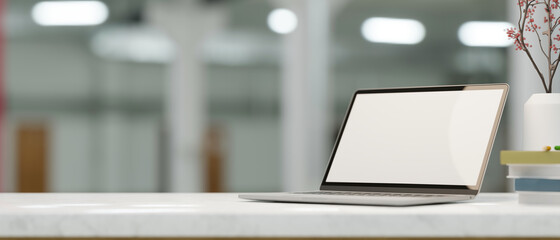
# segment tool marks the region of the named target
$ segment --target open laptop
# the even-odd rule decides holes
[[[239,198],[268,201],[400,206],[428,204],[474,199],[480,189],[509,88],[507,84],[486,84],[478,85],[444,86],[359,90],[354,94],[338,136],[319,191],[308,192],[240,194]]]

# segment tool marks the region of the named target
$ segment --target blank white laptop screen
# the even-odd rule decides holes
[[[484,160],[503,93],[501,89],[477,90],[428,92],[407,92],[397,93],[357,94],[342,134],[325,182],[342,183],[384,183],[458,185],[476,185]]]

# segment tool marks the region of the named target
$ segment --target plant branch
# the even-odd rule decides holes
[[[559,24],[560,26],[560,18],[557,18],[555,21],[555,23],[552,28],[552,31],[555,31],[558,26]]]
[[[537,72],[546,91],[548,91],[545,80],[544,76],[540,70],[526,44],[524,35],[525,33],[525,25],[529,8],[533,6],[535,0],[531,0],[526,2],[524,12],[521,5],[519,5],[520,13],[520,19],[518,22],[518,26],[520,30],[519,33],[518,40],[522,49],[526,54],[530,60],[534,68]]]
[[[550,76],[550,80],[549,84],[548,89],[547,88],[548,93],[552,92],[552,80],[554,77],[558,68],[558,66],[560,62],[560,54],[558,54],[558,56],[556,60],[554,60],[553,64],[552,62],[553,66],[553,70],[551,78]]]
[[[550,59],[550,52],[548,55],[545,51],[542,45],[542,41],[540,35],[538,31],[539,30],[532,26],[531,27],[531,28],[537,37],[538,41],[538,44],[540,49],[544,56],[548,59]]]
[[[552,55],[552,25],[551,27],[552,21],[552,14],[552,10],[550,7],[550,1],[552,0],[548,0],[543,2],[545,5],[547,14],[546,18],[548,19],[547,23],[548,27],[548,56],[547,56],[549,80],[548,88],[547,90],[545,86],[545,91],[548,93],[552,92],[551,91],[551,87],[553,76],[553,71],[555,71],[555,69],[552,64],[551,61]],[[542,50],[542,45],[541,48]]]
[[[533,66],[537,72],[546,91],[547,89],[548,91],[546,84],[544,77],[544,76],[539,69],[532,56],[529,51],[524,44],[523,46],[522,44],[523,50],[526,53],[530,60]]]

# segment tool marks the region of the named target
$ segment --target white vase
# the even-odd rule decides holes
[[[527,101],[524,106],[523,150],[528,151],[542,151],[545,146],[550,146],[553,148],[560,145],[560,93],[539,93],[537,94],[533,94]]]

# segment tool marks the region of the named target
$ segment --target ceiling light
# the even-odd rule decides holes
[[[513,44],[513,40],[508,38],[505,32],[506,29],[514,26],[508,22],[470,21],[470,22],[466,22],[461,25],[458,31],[458,36],[461,43],[467,46],[484,47],[505,47],[509,46]]]
[[[298,24],[298,19],[294,12],[287,9],[275,9],[268,15],[267,22],[270,29],[275,32],[281,34],[287,34],[295,30]]]
[[[134,26],[112,26],[103,28],[93,35],[91,42],[91,48],[94,54],[103,58],[126,61],[154,63],[166,63],[171,61],[174,57],[175,48],[171,40],[164,34],[158,30],[146,27]]]
[[[107,7],[103,2],[95,1],[46,1],[35,4],[32,10],[32,19],[38,24],[44,26],[70,26],[93,25],[97,25],[103,23],[108,17],[108,11]]]
[[[422,23],[416,20],[410,19],[372,17],[364,21],[361,27],[361,33],[365,39],[371,42],[395,44],[417,44],[423,40],[425,36],[425,29]]]

